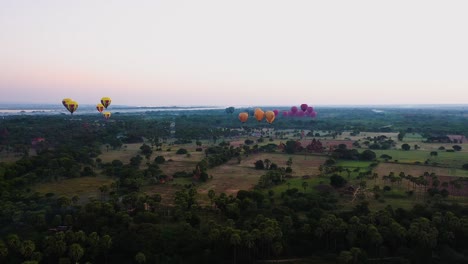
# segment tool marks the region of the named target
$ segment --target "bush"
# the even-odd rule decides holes
[[[203,151],[203,149],[201,148],[196,148],[196,151],[199,152]]]
[[[182,148],[181,148],[177,150],[176,154],[180,154],[179,155],[183,154],[187,154],[188,152],[186,149]]]
[[[464,164],[462,166],[463,169],[468,170],[468,163]]]
[[[330,177],[330,185],[331,185],[336,188],[339,188],[344,186],[347,182],[343,177],[337,174],[335,174]]]
[[[154,160],[155,163],[158,164],[163,164],[165,162],[165,158],[162,156],[157,156]]]

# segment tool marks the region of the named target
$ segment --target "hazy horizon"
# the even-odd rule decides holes
[[[52,1],[5,0],[0,2],[0,103],[61,104],[62,98],[73,98],[81,105],[98,103],[101,97],[110,96],[114,105],[140,106],[214,106],[297,105],[304,103],[314,106],[339,105],[460,105],[467,103],[468,93],[468,37],[464,32],[468,21],[466,1],[398,1],[385,2],[368,0],[346,1],[278,0],[236,1],[203,0],[197,1],[172,0],[150,1],[112,1],[112,5],[89,0],[77,1]]]

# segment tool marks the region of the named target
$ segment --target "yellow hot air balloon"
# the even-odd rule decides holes
[[[105,97],[101,98],[101,103],[104,107],[104,108],[108,109],[107,108],[111,103],[111,98],[109,97]]]
[[[274,121],[275,117],[275,113],[272,111],[268,111],[266,112],[265,113],[265,117],[267,122],[271,124]]]
[[[238,117],[241,122],[244,123],[247,121],[249,114],[246,112],[241,112]]]
[[[258,107],[255,111],[254,116],[257,120],[259,123],[264,117],[264,111],[259,108]]]
[[[68,110],[67,103],[70,101],[74,101],[70,98],[64,98],[63,100],[62,98],[62,103],[64,107]]]
[[[78,103],[76,101],[70,100],[72,101],[68,101],[66,107],[68,111],[72,114],[78,109]]]
[[[98,110],[101,114],[102,113],[104,109],[104,105],[100,104],[97,104],[96,106],[97,112]]]
[[[104,112],[103,115],[106,120],[108,120],[111,116],[111,112]]]

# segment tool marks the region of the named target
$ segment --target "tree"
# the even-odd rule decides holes
[[[227,107],[225,110],[226,113],[230,114],[234,113],[235,109],[235,108],[231,106],[232,107]]]
[[[431,157],[437,157],[438,156],[438,152],[436,151],[431,151],[430,154]]]
[[[401,148],[406,151],[410,150],[410,148],[411,148],[409,144],[406,143],[402,145]]]
[[[347,182],[343,177],[337,174],[335,174],[330,177],[330,183],[333,187],[338,188],[343,187]]]
[[[309,184],[307,183],[309,182],[304,181],[303,183],[302,181],[302,186],[304,190],[304,192],[305,192]]]
[[[135,256],[135,261],[140,264],[147,262],[146,261],[146,257],[144,253],[140,252],[138,252]]]
[[[264,161],[260,160],[258,160],[253,164],[255,165],[255,169],[260,170],[266,169],[265,168]]]
[[[81,246],[81,245],[77,243],[73,243],[69,248],[69,252],[68,254],[71,259],[76,263],[78,263],[79,259],[81,259],[82,258],[84,254],[84,250]]]
[[[451,147],[456,151],[461,151],[462,147],[458,145],[455,145]]]
[[[211,204],[212,207],[213,203],[213,202],[216,195],[214,190],[210,189],[208,192],[208,196],[210,200]]]

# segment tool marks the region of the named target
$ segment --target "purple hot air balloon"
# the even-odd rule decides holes
[[[313,111],[313,107],[310,106],[306,108],[308,109],[306,110],[308,114],[312,113]]]
[[[317,112],[313,111],[310,113],[310,115],[313,119],[314,118],[317,116]]]
[[[279,112],[276,108],[274,111],[273,109],[273,111],[275,115],[275,117],[278,116]]]
[[[298,110],[298,108],[296,106],[292,106],[291,109],[291,111],[294,115]]]
[[[308,106],[308,105],[304,103],[305,104],[301,104],[300,107],[303,112],[305,112],[307,110]]]
[[[296,114],[296,116],[300,117],[304,117],[305,113],[300,111],[299,110]]]

